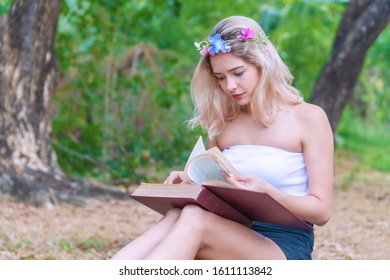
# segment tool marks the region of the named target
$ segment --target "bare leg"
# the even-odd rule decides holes
[[[113,256],[112,259],[144,259],[165,237],[169,232],[179,217],[181,210],[177,209],[172,209],[166,214],[162,220],[136,239],[135,239]]]
[[[166,236],[150,253],[146,258],[149,259],[194,259],[195,257],[203,259],[286,259],[285,255],[279,247],[271,240],[242,225],[220,217],[193,205],[189,205],[183,209],[178,220]]]
[[[189,212],[191,208],[201,209],[196,206],[191,205],[185,207],[181,213],[180,217],[172,228],[169,233],[150,253],[145,259],[190,259],[194,259],[198,251],[201,240],[201,236],[194,225],[198,222],[194,220],[191,221],[191,217],[185,213]]]

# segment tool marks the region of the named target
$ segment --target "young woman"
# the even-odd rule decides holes
[[[310,224],[323,225],[330,219],[333,181],[333,135],[326,115],[321,108],[304,102],[299,92],[291,85],[293,78],[274,47],[254,20],[240,16],[232,16],[221,21],[214,27],[208,40],[195,44],[202,56],[193,76],[191,86],[191,92],[195,106],[195,116],[190,122],[192,126],[200,125],[207,130],[209,138],[209,148],[217,146],[232,163],[241,175],[234,177],[226,176],[226,180],[237,187],[267,193],[273,197],[298,216]],[[253,228],[249,228],[206,211],[194,205],[189,205],[181,209],[174,209],[167,213],[161,221],[116,254],[112,259],[311,259],[314,242],[313,231],[309,231],[254,221]],[[165,183],[179,183],[185,180],[182,171],[172,171]]]

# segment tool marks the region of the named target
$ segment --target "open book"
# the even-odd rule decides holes
[[[202,137],[199,138],[185,166],[184,171],[188,181],[194,184],[201,185],[208,180],[214,180],[222,182],[226,182],[225,178],[223,177],[222,172],[228,173],[235,175],[239,175],[239,174],[230,162],[226,158],[218,148],[216,147],[206,150],[203,143]]]
[[[314,230],[311,226],[302,220],[266,193],[262,193],[243,189],[239,189],[227,183],[220,171],[224,171],[231,174],[238,175],[238,173],[233,166],[224,156],[218,148],[205,149],[201,137],[200,137],[191,154],[189,159],[186,164],[184,170],[190,184],[181,184],[143,183],[129,196],[132,198],[163,215],[172,208],[182,208],[188,204],[195,204],[220,216],[250,227],[253,221],[258,221],[299,228],[307,230]]]

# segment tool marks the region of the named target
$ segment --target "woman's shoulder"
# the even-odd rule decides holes
[[[327,123],[328,119],[327,116],[325,112],[320,106],[313,104],[305,102],[300,103],[294,106],[294,112],[298,120],[303,122],[307,124],[314,124],[319,122],[326,121]]]
[[[306,137],[307,134],[317,134],[321,131],[330,131],[330,124],[327,116],[324,110],[320,106],[306,102],[302,102],[302,103],[292,106],[289,110],[290,115],[286,122],[290,122],[291,127],[294,127],[295,130],[300,132],[302,137]]]
[[[328,139],[331,143],[333,138],[332,134],[332,130],[326,113],[320,106],[304,102],[295,107],[296,120],[298,121],[302,137],[302,141],[308,143],[317,142],[322,143]]]

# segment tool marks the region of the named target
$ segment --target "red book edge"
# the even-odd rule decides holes
[[[251,220],[298,228],[306,230],[313,230],[313,227],[301,219],[269,195],[269,194],[242,189],[238,189],[208,185],[203,185],[218,197],[227,202],[228,205],[234,205],[234,208]]]
[[[129,197],[135,200],[153,210],[163,215],[165,215],[170,209],[175,208],[180,208],[180,209],[189,204],[196,204],[209,211],[224,218],[237,222],[245,226],[250,227],[253,222],[240,212],[234,208],[217,196],[212,192],[204,187],[202,189],[196,198],[170,197],[156,197],[136,195],[130,194]]]

